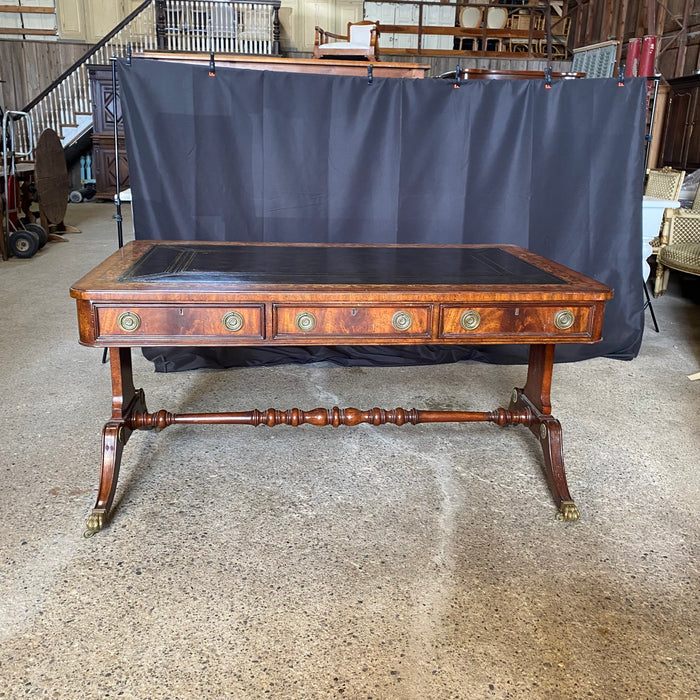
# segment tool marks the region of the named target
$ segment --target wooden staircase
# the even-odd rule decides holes
[[[31,128],[34,144],[45,129],[55,130],[65,148],[74,143],[92,127],[93,101],[88,71],[88,64],[109,64],[112,59],[126,57],[129,52],[140,53],[151,51],[177,51],[263,55],[279,55],[279,0],[145,0],[115,28],[65,71],[50,85],[21,110],[29,114],[30,118],[17,123],[16,137],[20,150],[28,150],[31,140],[27,129]]]

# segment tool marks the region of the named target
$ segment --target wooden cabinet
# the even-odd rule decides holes
[[[379,1],[371,1],[364,2],[364,19],[377,21],[382,25],[418,25],[421,11],[419,5],[405,2]],[[422,26],[436,26],[449,27],[455,25],[457,17],[455,4],[446,5],[437,2],[422,5]],[[418,34],[413,34],[381,32],[379,41],[380,53],[382,49],[416,49],[418,45]],[[454,37],[450,35],[424,34],[421,39],[421,48],[428,50],[452,50],[454,46]]]
[[[95,43],[101,39],[138,6],[138,0],[56,0],[57,22],[61,39],[83,40],[89,43]]]
[[[700,75],[693,75],[669,80],[669,97],[663,134],[662,165],[669,166],[677,169],[691,171],[700,168]]]
[[[111,199],[116,195],[116,173],[114,141],[113,137],[93,137],[92,163],[93,169],[93,175],[96,181],[96,197]],[[129,175],[126,151],[123,146],[123,142],[120,138],[119,162],[120,191],[129,188]]]
[[[93,151],[92,155],[93,175],[96,181],[96,196],[100,198],[113,198],[116,193],[116,181],[114,125],[116,119],[118,128],[119,176],[119,190],[129,188],[128,168],[123,130],[121,122],[122,118],[119,100],[115,98],[112,83],[112,73],[110,65],[89,65],[88,69],[92,99],[93,125]]]
[[[366,20],[377,21],[381,24],[392,25],[400,24],[407,25],[417,25],[419,17],[419,6],[415,4],[399,4],[388,2],[364,2],[364,16]],[[417,49],[417,34],[404,34],[381,32],[379,40],[380,54],[382,49]]]
[[[356,0],[307,0],[300,3],[302,36],[300,42],[302,51],[312,51],[315,37],[315,26],[319,26],[328,31],[343,35],[347,33],[348,22],[362,21],[362,4]]]

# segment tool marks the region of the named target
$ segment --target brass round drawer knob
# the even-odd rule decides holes
[[[314,314],[310,312],[305,311],[297,314],[295,318],[295,325],[297,329],[303,332],[310,332],[314,330],[317,324],[317,320]]]
[[[566,330],[572,327],[575,321],[575,317],[573,312],[567,309],[561,310],[556,313],[554,319],[554,323],[555,327],[561,330]]]
[[[398,331],[406,331],[412,326],[413,320],[411,313],[404,311],[397,311],[392,317],[391,323],[394,329]]]
[[[137,331],[141,324],[141,320],[138,314],[130,311],[125,311],[120,314],[117,319],[117,325],[122,331],[130,333]]]
[[[232,332],[237,332],[243,328],[245,321],[244,317],[238,311],[232,311],[225,313],[222,319],[222,323],[225,329]]]
[[[476,329],[480,325],[481,321],[481,315],[474,309],[463,312],[460,318],[460,325],[464,330],[469,331]]]

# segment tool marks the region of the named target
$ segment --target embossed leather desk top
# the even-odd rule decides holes
[[[238,245],[187,244],[183,245],[156,244],[151,247],[119,278],[119,282],[164,282],[168,283],[193,282],[205,284],[219,283],[288,285],[404,285],[563,284],[563,280],[524,260],[514,251],[496,247],[406,247],[402,246]]]
[[[78,301],[81,342],[88,345],[146,346],[150,345],[353,344],[464,343],[596,342],[601,336],[603,304],[613,293],[607,286],[516,246],[388,246],[166,242],[137,241],[128,244],[72,287],[71,293]]]

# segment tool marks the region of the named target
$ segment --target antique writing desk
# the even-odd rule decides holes
[[[217,423],[272,426],[309,424],[338,426],[488,421],[501,425],[526,425],[540,441],[544,455],[544,470],[562,520],[576,520],[580,516],[568,490],[563,463],[560,424],[551,414],[550,392],[555,344],[562,343],[591,343],[600,340],[605,301],[613,296],[611,288],[517,246],[392,246],[173,242],[135,241],[115,253],[70,289],[77,302],[80,341],[83,345],[109,348],[113,397],[112,413],[103,430],[101,474],[97,502],[87,522],[87,536],[100,530],[108,518],[117,483],[122,450],[134,430],[162,429],[174,423]],[[210,346],[287,346],[321,344],[530,344],[526,386],[514,389],[508,407],[486,412],[337,408],[251,410],[225,413],[173,414],[165,410],[148,413],[143,390],[133,387],[130,347],[181,345]]]

